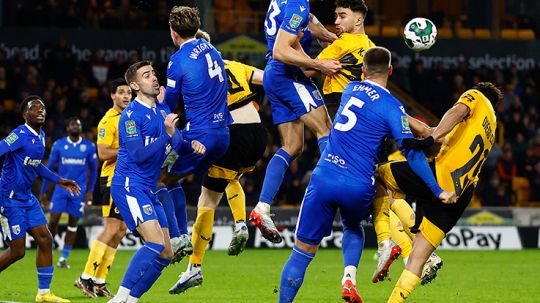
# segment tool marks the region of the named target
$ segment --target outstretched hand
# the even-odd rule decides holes
[[[79,185],[75,181],[67,179],[61,178],[58,183],[61,187],[69,191],[72,196],[76,196],[80,195],[81,190]]]

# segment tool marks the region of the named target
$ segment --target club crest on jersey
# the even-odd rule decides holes
[[[16,225],[12,226],[13,233],[16,235],[17,235],[21,232],[20,227],[20,225]]]
[[[297,14],[293,14],[289,22],[289,26],[293,29],[295,29],[299,27],[303,19],[302,17]]]
[[[126,132],[127,133],[127,137],[134,137],[138,136],[136,129],[136,126],[135,121],[131,120],[129,120],[125,122]]]
[[[409,123],[407,116],[401,116],[402,132],[405,133],[411,133],[411,131]]]
[[[100,128],[99,130],[98,137],[101,139],[103,139],[105,136],[106,131],[105,128]]]
[[[87,148],[86,144],[82,144],[81,146],[80,144],[80,150],[81,152],[85,152],[87,149]]]
[[[18,140],[19,137],[14,133],[11,134],[7,137],[5,139],[6,143],[10,146],[12,144],[17,140]]]
[[[147,215],[151,215],[152,213],[152,206],[149,204],[145,204],[147,205],[143,205],[143,212]]]

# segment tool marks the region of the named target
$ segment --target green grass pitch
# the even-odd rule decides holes
[[[434,303],[467,302],[498,302],[535,303],[540,302],[540,285],[538,281],[540,270],[540,250],[525,250],[523,251],[440,251],[444,264],[437,279],[430,285],[418,287],[406,302],[430,302]],[[238,257],[228,257],[225,251],[209,251],[206,256],[203,274],[205,280],[201,287],[191,289],[183,294],[172,296],[167,293],[168,288],[177,280],[177,275],[187,267],[185,259],[180,265],[169,266],[151,290],[142,298],[141,302],[236,302],[277,302],[280,276],[282,266],[290,254],[290,250],[249,249]],[[342,259],[340,250],[332,249],[325,249],[320,251],[308,269],[307,276],[295,302],[341,302],[340,293],[340,283],[342,272]],[[37,280],[34,263],[36,251],[30,250],[24,258],[0,274],[0,302],[33,302],[37,287]],[[360,292],[365,302],[386,302],[389,295],[403,267],[401,258],[390,268],[392,281],[373,284],[370,280],[375,264],[373,258],[374,250],[364,250],[357,279]],[[84,297],[80,291],[73,286],[73,281],[81,273],[89,250],[74,250],[70,258],[71,269],[55,269],[52,288],[55,293],[74,302],[108,302],[103,298],[92,300]],[[116,291],[122,276],[133,251],[120,251],[117,256],[108,279],[111,290]],[[56,259],[60,252],[55,252]]]

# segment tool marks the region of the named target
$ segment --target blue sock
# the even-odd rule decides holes
[[[301,249],[294,245],[292,253],[285,265],[283,269],[281,277],[279,303],[288,303],[293,301],[297,293],[303,282],[304,276],[307,268],[315,255],[301,250]]]
[[[344,267],[351,265],[355,267],[358,267],[364,245],[364,230],[361,224],[359,224],[356,226],[349,226],[343,223],[342,253],[344,260]]]
[[[287,152],[280,148],[274,155],[270,161],[267,167],[265,176],[259,200],[264,203],[271,204],[277,193],[283,181],[284,174],[288,168],[292,158]]]
[[[156,257],[152,262],[149,268],[139,280],[133,287],[130,292],[130,296],[134,297],[139,298],[150,289],[153,284],[157,281],[161,274],[163,269],[170,264],[171,260],[159,257]]]
[[[72,245],[64,245],[61,255],[61,258],[66,259],[68,258],[72,249]]]
[[[188,234],[187,225],[187,216],[186,201],[186,197],[182,187],[180,183],[175,183],[175,184],[167,186],[171,198],[175,209],[175,214],[180,234]]]
[[[121,286],[131,290],[141,278],[149,268],[154,260],[156,259],[163,250],[165,246],[150,242],[146,242],[133,256],[126,270],[125,274],[121,283]]]
[[[156,193],[159,200],[162,204],[165,212],[169,227],[169,232],[170,238],[180,237],[180,232],[177,221],[175,213],[175,208],[174,203],[172,199],[166,186],[158,186]]]
[[[38,283],[38,289],[50,289],[50,285],[52,280],[54,268],[51,264],[51,266],[45,267],[37,267]]]
[[[321,155],[322,154],[327,145],[329,138],[329,136],[325,136],[318,139],[318,144]]]

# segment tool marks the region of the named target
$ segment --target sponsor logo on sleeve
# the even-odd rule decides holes
[[[104,138],[106,133],[106,129],[102,127],[102,128],[99,129],[98,137],[101,139],[103,139]]]
[[[129,120],[125,122],[126,132],[128,138],[138,136],[138,134],[136,130],[136,126],[135,121],[131,120]]]
[[[293,29],[297,29],[300,25],[303,19],[302,17],[297,14],[293,14],[289,22],[289,26]]]
[[[176,81],[171,79],[167,78],[167,86],[173,88],[177,87],[176,86]]]
[[[411,131],[409,123],[408,118],[407,116],[401,116],[402,132],[405,133],[411,133]]]
[[[10,146],[16,141],[17,141],[19,137],[14,133],[12,133],[7,137],[5,138],[5,142]]]

